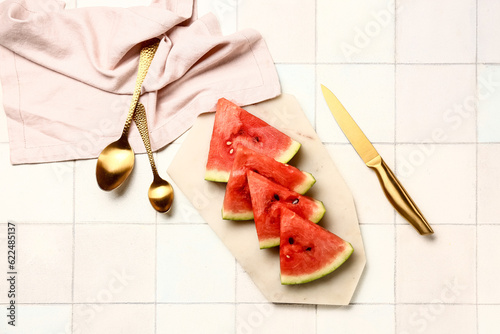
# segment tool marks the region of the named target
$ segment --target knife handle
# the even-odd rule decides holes
[[[387,165],[380,155],[366,163],[367,166],[374,169],[386,196],[395,209],[422,235],[430,234],[434,233],[432,229],[416,205],[391,170]]]

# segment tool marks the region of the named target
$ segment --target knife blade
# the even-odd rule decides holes
[[[394,208],[422,235],[434,234],[434,232],[425,218],[407,192],[372,144],[365,135],[335,95],[325,86],[321,85],[322,92],[329,108],[339,126],[358,154],[367,166],[374,170],[378,178],[385,195]]]

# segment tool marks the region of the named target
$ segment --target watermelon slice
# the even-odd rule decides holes
[[[236,149],[235,159],[226,188],[223,204],[222,213],[222,218],[229,220],[250,220],[254,218],[247,178],[247,171],[252,170],[268,178],[274,182],[294,191],[298,193],[303,194],[315,183],[315,179],[310,173],[304,172],[291,165],[279,162],[270,157],[243,146],[239,145]]]
[[[233,103],[223,98],[218,100],[215,116],[213,131],[211,139],[205,175],[205,180],[220,182],[227,182],[234,158],[236,145],[241,143],[253,149],[258,152],[263,153],[281,162],[287,163],[296,153],[300,149],[301,144],[278,130],[272,126]]]
[[[351,255],[353,251],[351,244],[345,241],[336,235],[320,226],[305,219],[289,209],[283,208],[281,212],[280,237],[280,260],[281,284],[299,284],[309,282],[322,277],[332,272],[345,262]]]
[[[271,181],[265,177],[252,171],[248,171],[247,176],[253,210],[256,229],[259,241],[259,245],[261,249],[279,246],[280,242],[280,212],[282,207],[285,207],[305,218],[315,223],[319,222],[324,215],[325,211],[325,207],[321,201],[305,196],[299,194]]]

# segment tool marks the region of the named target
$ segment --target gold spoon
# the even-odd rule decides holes
[[[97,160],[96,173],[97,182],[100,188],[107,191],[114,189],[123,183],[129,176],[134,166],[134,153],[128,141],[127,137],[131,122],[140,96],[142,84],[145,78],[155,53],[159,45],[159,41],[150,44],[141,49],[139,65],[135,88],[132,99],[132,101],[121,137],[116,141],[110,144],[102,151]]]
[[[172,204],[174,197],[174,192],[172,186],[165,180],[160,177],[157,170],[151,148],[150,140],[145,109],[142,103],[139,103],[134,114],[134,120],[139,130],[147,152],[154,178],[148,192],[149,201],[155,210],[163,213],[168,211]]]

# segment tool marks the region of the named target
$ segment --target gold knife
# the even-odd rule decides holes
[[[386,196],[389,201],[393,206],[421,235],[425,235],[434,233],[431,227],[404,188],[356,123],[334,94],[322,84],[321,88],[325,99],[334,117],[342,130],[354,148],[366,165],[375,171]]]

